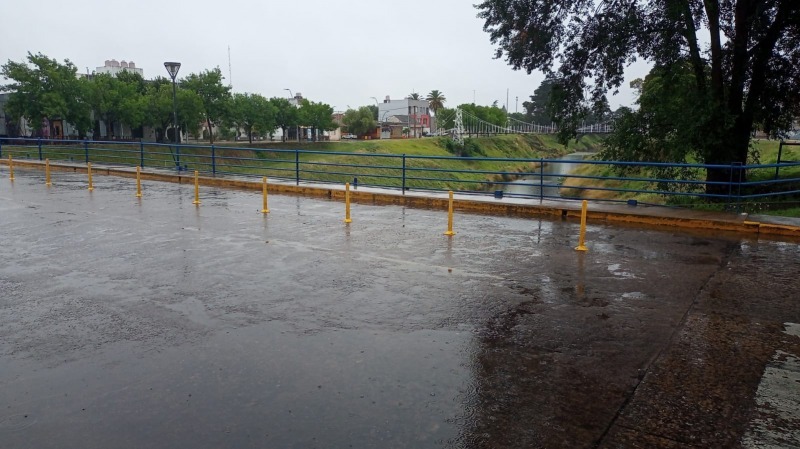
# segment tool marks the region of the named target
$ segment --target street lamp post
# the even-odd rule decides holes
[[[177,114],[176,91],[176,77],[181,66],[181,62],[164,62],[164,65],[172,80],[173,88],[173,126],[174,142],[176,146],[177,157],[175,162],[179,171],[180,171],[180,161],[179,159],[180,155],[178,146],[178,125]]]
[[[296,127],[297,141],[300,142],[299,129],[299,123]],[[290,95],[289,100],[290,98],[290,100],[294,98],[294,96],[290,88],[284,88],[284,90],[289,91]],[[286,140],[288,141],[288,136]],[[294,106],[298,106],[300,105],[296,105]]]

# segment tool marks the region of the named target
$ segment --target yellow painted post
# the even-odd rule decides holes
[[[449,195],[448,218],[448,228],[444,235],[451,236],[455,235],[455,232],[453,230],[453,191],[449,191]]]
[[[50,168],[49,159],[47,159],[45,160],[46,164],[46,186],[51,186]]]
[[[346,214],[344,222],[346,223],[350,223],[352,222],[351,218],[350,209],[350,184],[346,182],[345,187],[345,196],[346,210]]]
[[[192,204],[199,205],[201,204],[199,197],[199,173],[196,169],[195,174],[195,198]]]
[[[88,183],[88,188],[89,192],[94,190],[92,178],[92,170],[91,161],[87,163]]]
[[[10,154],[8,158],[9,162],[10,176],[10,181],[14,181],[15,177],[14,178],[13,162],[12,157]]]
[[[140,168],[138,165],[136,168],[136,182],[137,190],[136,197],[140,198],[142,197],[141,182]]]
[[[265,177],[264,176],[262,181],[263,187],[262,185],[263,193],[263,207],[261,211],[264,215],[265,214],[269,213],[268,204],[267,182],[267,178]]]
[[[581,251],[588,251],[588,249],[585,245],[586,220],[587,216],[588,200],[583,200],[582,204],[581,221],[581,225],[579,239],[579,245],[574,250]]]

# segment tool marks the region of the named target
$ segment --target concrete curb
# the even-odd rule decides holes
[[[628,224],[636,226],[734,232],[752,235],[779,236],[800,238],[800,225],[769,223],[748,220],[746,215],[736,216],[720,212],[701,212],[660,207],[643,207],[636,210],[622,210],[617,206],[609,206],[601,204],[592,204],[586,220]],[[454,207],[456,211],[492,215],[501,215],[527,217],[556,217],[580,219],[580,203],[567,201],[545,205],[490,201],[486,198],[466,198],[462,197],[454,199]],[[398,205],[414,208],[448,209],[448,198],[419,192],[411,192],[405,195],[391,191],[369,191],[351,189],[351,200],[356,203]],[[334,185],[299,185],[289,184],[283,181],[269,183],[269,192],[310,197],[334,199],[344,201],[344,186]],[[199,176],[199,184],[206,186],[261,191],[262,187],[260,179],[247,180],[217,177]],[[169,182],[183,184],[194,183],[194,173],[178,174],[141,171],[142,180]],[[136,174],[133,168],[93,166],[93,173],[130,178],[135,178]],[[60,171],[87,172],[83,164],[50,163],[51,170]],[[14,166],[42,169],[44,162],[15,159]],[[8,165],[8,160],[0,160],[0,164]]]

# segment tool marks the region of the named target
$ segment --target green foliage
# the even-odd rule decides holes
[[[372,111],[369,107],[361,107],[357,110],[350,109],[344,113],[343,122],[347,128],[348,132],[360,136],[365,135],[375,130],[377,126],[377,124]]]
[[[276,108],[271,102],[261,95],[245,93],[243,94],[235,93],[230,101],[227,123],[237,130],[242,130],[247,134],[249,142],[252,143],[253,133],[257,132],[263,135],[270,135],[276,126]]]
[[[300,119],[301,123],[313,129],[312,137],[314,141],[319,140],[319,133],[323,131],[330,131],[335,130],[338,126],[333,119],[333,109],[329,104],[310,102],[304,99],[300,109]]]
[[[476,139],[465,139],[464,143],[460,144],[448,137],[439,138],[439,144],[445,148],[450,153],[460,157],[485,157],[486,155],[485,151]]]
[[[484,121],[502,127],[506,126],[507,122],[507,115],[505,110],[494,105],[492,106],[481,106],[473,104],[463,104],[458,107],[465,113],[467,113]]]
[[[299,110],[285,98],[272,97],[269,101],[273,107],[275,112],[275,124],[282,129],[283,139],[285,142],[287,138],[287,129],[299,125]]]
[[[145,102],[140,100],[142,96],[139,92],[139,81],[142,77],[137,74],[139,78],[131,77],[120,78],[107,74],[97,74],[86,83],[88,95],[87,96],[88,102],[95,114],[95,119],[102,119],[106,126],[106,133],[107,137],[114,137],[114,123],[126,123],[132,126],[140,126],[144,120],[144,108]]]
[[[213,125],[221,123],[228,112],[229,104],[231,97],[230,87],[222,84],[224,78],[220,69],[218,67],[212,70],[207,70],[198,74],[191,74],[181,82],[181,86],[197,94],[202,102],[206,121],[209,131],[213,130]],[[213,133],[209,133],[209,141],[213,143]]]
[[[37,130],[37,135],[41,135],[40,125],[45,120],[62,119],[74,125],[80,136],[84,136],[90,127],[90,109],[87,103],[87,89],[85,81],[77,78],[77,67],[67,59],[62,64],[41,54],[28,53],[27,62],[17,62],[9,61],[2,66],[1,74],[11,82],[1,88],[11,94],[5,108],[11,117],[24,117],[33,128]]]
[[[715,154],[708,153],[717,137],[712,128],[721,115],[710,107],[712,103],[710,97],[696,95],[694,75],[689,63],[667,67],[654,67],[644,80],[635,80],[630,84],[639,91],[638,110],[620,109],[614,122],[614,131],[606,141],[607,148],[600,154],[604,159],[614,160],[654,162],[713,162]]]
[[[164,78],[157,78],[147,88],[143,101],[143,125],[154,127],[159,142],[166,140],[167,130],[172,128],[173,114],[172,83]],[[201,98],[195,93],[186,89],[178,88],[175,95],[178,112],[178,122],[179,128],[191,134],[198,134],[199,124],[204,117],[204,112]]]
[[[429,103],[429,108],[436,114],[439,110],[443,108],[446,101],[446,97],[438,90],[433,90],[427,95],[426,99]]]
[[[378,115],[379,111],[379,107],[376,105],[369,105],[365,107],[367,107],[369,108],[373,115],[376,119],[377,120],[379,119]]]
[[[526,119],[532,123],[541,124],[550,124],[553,120],[553,106],[551,103],[551,94],[553,89],[554,79],[545,79],[534,92],[530,97],[530,101],[523,102],[523,107],[526,111]]]
[[[674,144],[681,140],[693,143],[692,151],[702,154],[704,162],[719,164],[746,163],[751,132],[758,125],[772,134],[787,129],[791,117],[800,115],[800,73],[797,68],[800,57],[800,3],[796,0],[732,0],[725,2],[634,0],[626,3],[571,0],[484,0],[476,7],[492,42],[498,46],[495,56],[505,58],[513,68],[528,71],[541,70],[554,81],[551,97],[554,119],[562,128],[561,140],[575,136],[575,130],[591,110],[602,109],[606,92],[616,90],[624,80],[624,69],[633,60],[642,59],[669,73],[682,73],[688,65],[688,83],[676,82],[671,85],[690,87],[672,95],[688,97],[677,101],[698,109],[687,111],[689,116],[704,119],[688,129],[674,128],[671,132],[686,134],[674,139],[671,133],[663,132]],[[723,180],[727,173],[710,171],[708,180]],[[626,117],[632,130],[641,125]],[[709,50],[705,52],[700,42],[708,42]],[[653,132],[647,138],[655,141],[657,133]]]
[[[455,126],[455,121],[456,113],[455,109],[445,108],[447,107],[443,107],[435,113],[437,129],[444,130],[453,129]]]

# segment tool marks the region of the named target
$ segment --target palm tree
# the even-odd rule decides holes
[[[444,107],[444,103],[446,102],[446,98],[440,91],[436,90],[432,90],[428,95],[426,99],[429,103],[429,107],[435,113],[440,109]]]
[[[410,94],[409,94],[408,98],[415,100],[419,100],[420,98],[418,93],[414,92]]]

